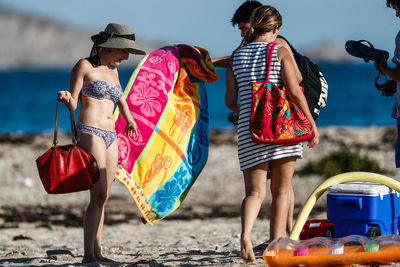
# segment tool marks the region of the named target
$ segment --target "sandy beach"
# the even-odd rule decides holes
[[[115,263],[92,263],[83,266],[263,266],[262,250],[256,250],[257,262],[246,265],[240,258],[240,206],[244,193],[242,175],[239,169],[236,146],[236,133],[228,131],[212,131],[210,135],[210,148],[208,162],[183,204],[167,218],[153,226],[141,224],[139,212],[125,187],[117,181],[113,185],[109,202],[106,207],[105,227],[103,237],[103,253],[113,259]],[[44,135],[29,136],[9,135],[1,135],[0,140],[0,169],[3,173],[0,191],[0,266],[81,266],[83,252],[82,221],[83,213],[88,201],[88,191],[65,195],[49,195],[45,193],[36,170],[35,159],[51,145],[52,137]],[[297,170],[308,162],[316,160],[344,146],[376,160],[389,171],[388,176],[400,181],[400,173],[394,167],[394,146],[396,129],[389,127],[347,128],[328,127],[320,129],[321,141],[319,147],[312,149],[305,148],[304,158],[298,161]],[[321,176],[313,175],[300,176],[296,174],[293,179],[296,198],[295,218],[309,195],[323,180]],[[255,247],[269,239],[268,223],[270,195],[268,195],[255,226],[253,234],[253,243]],[[326,200],[324,195],[317,203],[309,218],[326,218]],[[62,136],[60,144],[70,143],[69,136]]]

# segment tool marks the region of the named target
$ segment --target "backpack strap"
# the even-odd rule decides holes
[[[269,81],[269,77],[270,69],[272,61],[273,51],[276,45],[276,43],[272,42],[270,43],[269,43],[267,47],[266,58],[266,77],[265,81]]]

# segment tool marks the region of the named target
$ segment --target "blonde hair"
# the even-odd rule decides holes
[[[278,10],[271,6],[262,6],[255,9],[252,13],[250,20],[251,27],[247,31],[244,38],[244,44],[247,44],[251,42],[259,35],[272,31],[277,28],[279,29],[282,24],[282,18]]]

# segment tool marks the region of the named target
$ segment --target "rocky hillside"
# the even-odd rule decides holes
[[[80,58],[88,56],[92,45],[90,38],[91,35],[96,34],[99,29],[91,29],[81,30],[74,28],[52,21],[46,20],[31,16],[17,13],[3,9],[0,5],[0,70],[6,70],[20,68],[70,68]],[[335,62],[351,62],[351,58],[345,53],[344,48],[332,42],[320,44],[316,44],[303,51],[299,49],[303,54],[316,61]],[[152,51],[167,44],[166,42],[157,42],[145,40],[138,40],[138,45],[148,52]],[[127,66],[137,62],[141,57],[132,57],[129,61],[122,64]]]
[[[332,41],[325,41],[327,42],[322,42],[309,47],[303,50],[302,53],[313,60],[334,63],[349,63],[354,62],[355,57],[353,59],[345,50],[344,45],[340,45]]]
[[[5,10],[0,8],[0,32],[1,36],[0,41],[0,70],[6,70],[18,68],[29,68],[33,67],[40,68],[61,68],[70,67],[80,58],[88,56],[92,45],[90,36],[97,33],[97,30],[80,30],[63,25],[55,22],[42,19]],[[149,42],[138,42],[138,45],[148,52],[161,44],[152,44]]]
[[[2,38],[0,38],[0,69],[19,68],[26,68],[34,66],[41,67],[58,67],[71,66],[79,58],[87,55],[91,45],[91,40],[87,37],[94,33],[79,31],[59,24],[24,15],[20,15],[4,10],[0,10],[0,21]]]

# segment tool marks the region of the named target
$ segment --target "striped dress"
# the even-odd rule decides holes
[[[251,113],[252,94],[250,82],[264,81],[266,77],[266,53],[268,43],[262,42],[252,42],[234,52],[233,67],[233,72],[238,84],[240,108],[240,112],[238,126],[238,153],[240,165],[240,169],[244,170],[265,162],[282,158],[294,156],[302,158],[303,154],[303,147],[302,143],[294,145],[285,145],[257,144],[252,142],[249,129],[249,124]],[[277,51],[280,46],[276,45],[273,52],[269,80],[279,86],[282,86],[281,74],[280,76],[281,66],[277,56]]]

